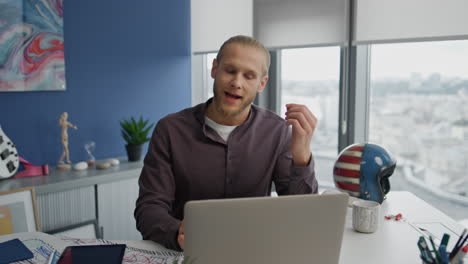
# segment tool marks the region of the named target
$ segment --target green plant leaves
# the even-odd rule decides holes
[[[154,125],[155,123],[149,124],[149,120],[145,120],[141,117],[137,120],[133,117],[120,121],[121,133],[122,136],[127,143],[128,144],[139,145],[144,143],[150,140],[148,134]]]

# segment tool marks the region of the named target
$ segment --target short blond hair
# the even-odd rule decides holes
[[[243,35],[238,35],[230,38],[224,42],[220,48],[216,58],[217,61],[220,62],[223,56],[224,51],[227,46],[231,44],[239,44],[247,46],[256,48],[263,52],[265,56],[266,62],[265,67],[266,65],[266,68],[262,74],[267,75],[270,65],[270,54],[269,52],[261,42],[252,37]]]

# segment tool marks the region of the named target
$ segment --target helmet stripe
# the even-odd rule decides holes
[[[362,152],[364,148],[364,144],[358,144],[360,145],[356,145],[349,148],[346,150],[353,151],[360,151]]]
[[[343,152],[342,155],[352,156],[357,157],[362,157],[362,152],[360,151],[351,151],[347,150]]]
[[[356,178],[360,178],[360,171],[358,170],[350,170],[338,168],[335,167],[334,170],[334,174],[337,175],[343,176]]]
[[[340,190],[347,193],[351,195],[351,196],[358,197],[360,196],[360,193],[359,192],[355,192],[341,189]]]
[[[356,157],[344,155],[343,155],[338,158],[339,163],[340,162],[346,162],[356,164],[360,164],[361,160],[362,160],[361,157]]]
[[[340,168],[352,170],[356,170],[359,171],[360,169],[360,165],[358,164],[353,164],[340,162],[336,162],[335,165],[335,167]]]
[[[359,178],[355,178],[345,177],[337,175],[334,175],[334,177],[335,181],[339,182],[348,183],[356,184],[360,184],[360,180]]]
[[[359,184],[355,184],[347,183],[336,182],[336,186],[341,189],[347,190],[354,191],[358,192],[360,190],[360,186]]]

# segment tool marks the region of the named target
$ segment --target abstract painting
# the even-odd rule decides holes
[[[0,0],[0,92],[25,91],[65,90],[66,86],[65,79],[64,47],[63,34],[63,0]]]

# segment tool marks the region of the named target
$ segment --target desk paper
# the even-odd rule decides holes
[[[18,238],[24,243],[26,247],[32,251],[34,255],[33,259],[17,262],[19,264],[42,264],[46,263],[54,249],[61,254],[66,246],[82,245],[121,244],[112,241],[100,239],[79,239],[60,236],[54,236],[39,232],[32,232],[30,233],[19,233],[2,236],[0,242]],[[183,253],[165,250],[161,250],[155,251],[128,246],[127,246],[122,264],[182,264],[183,260]]]

